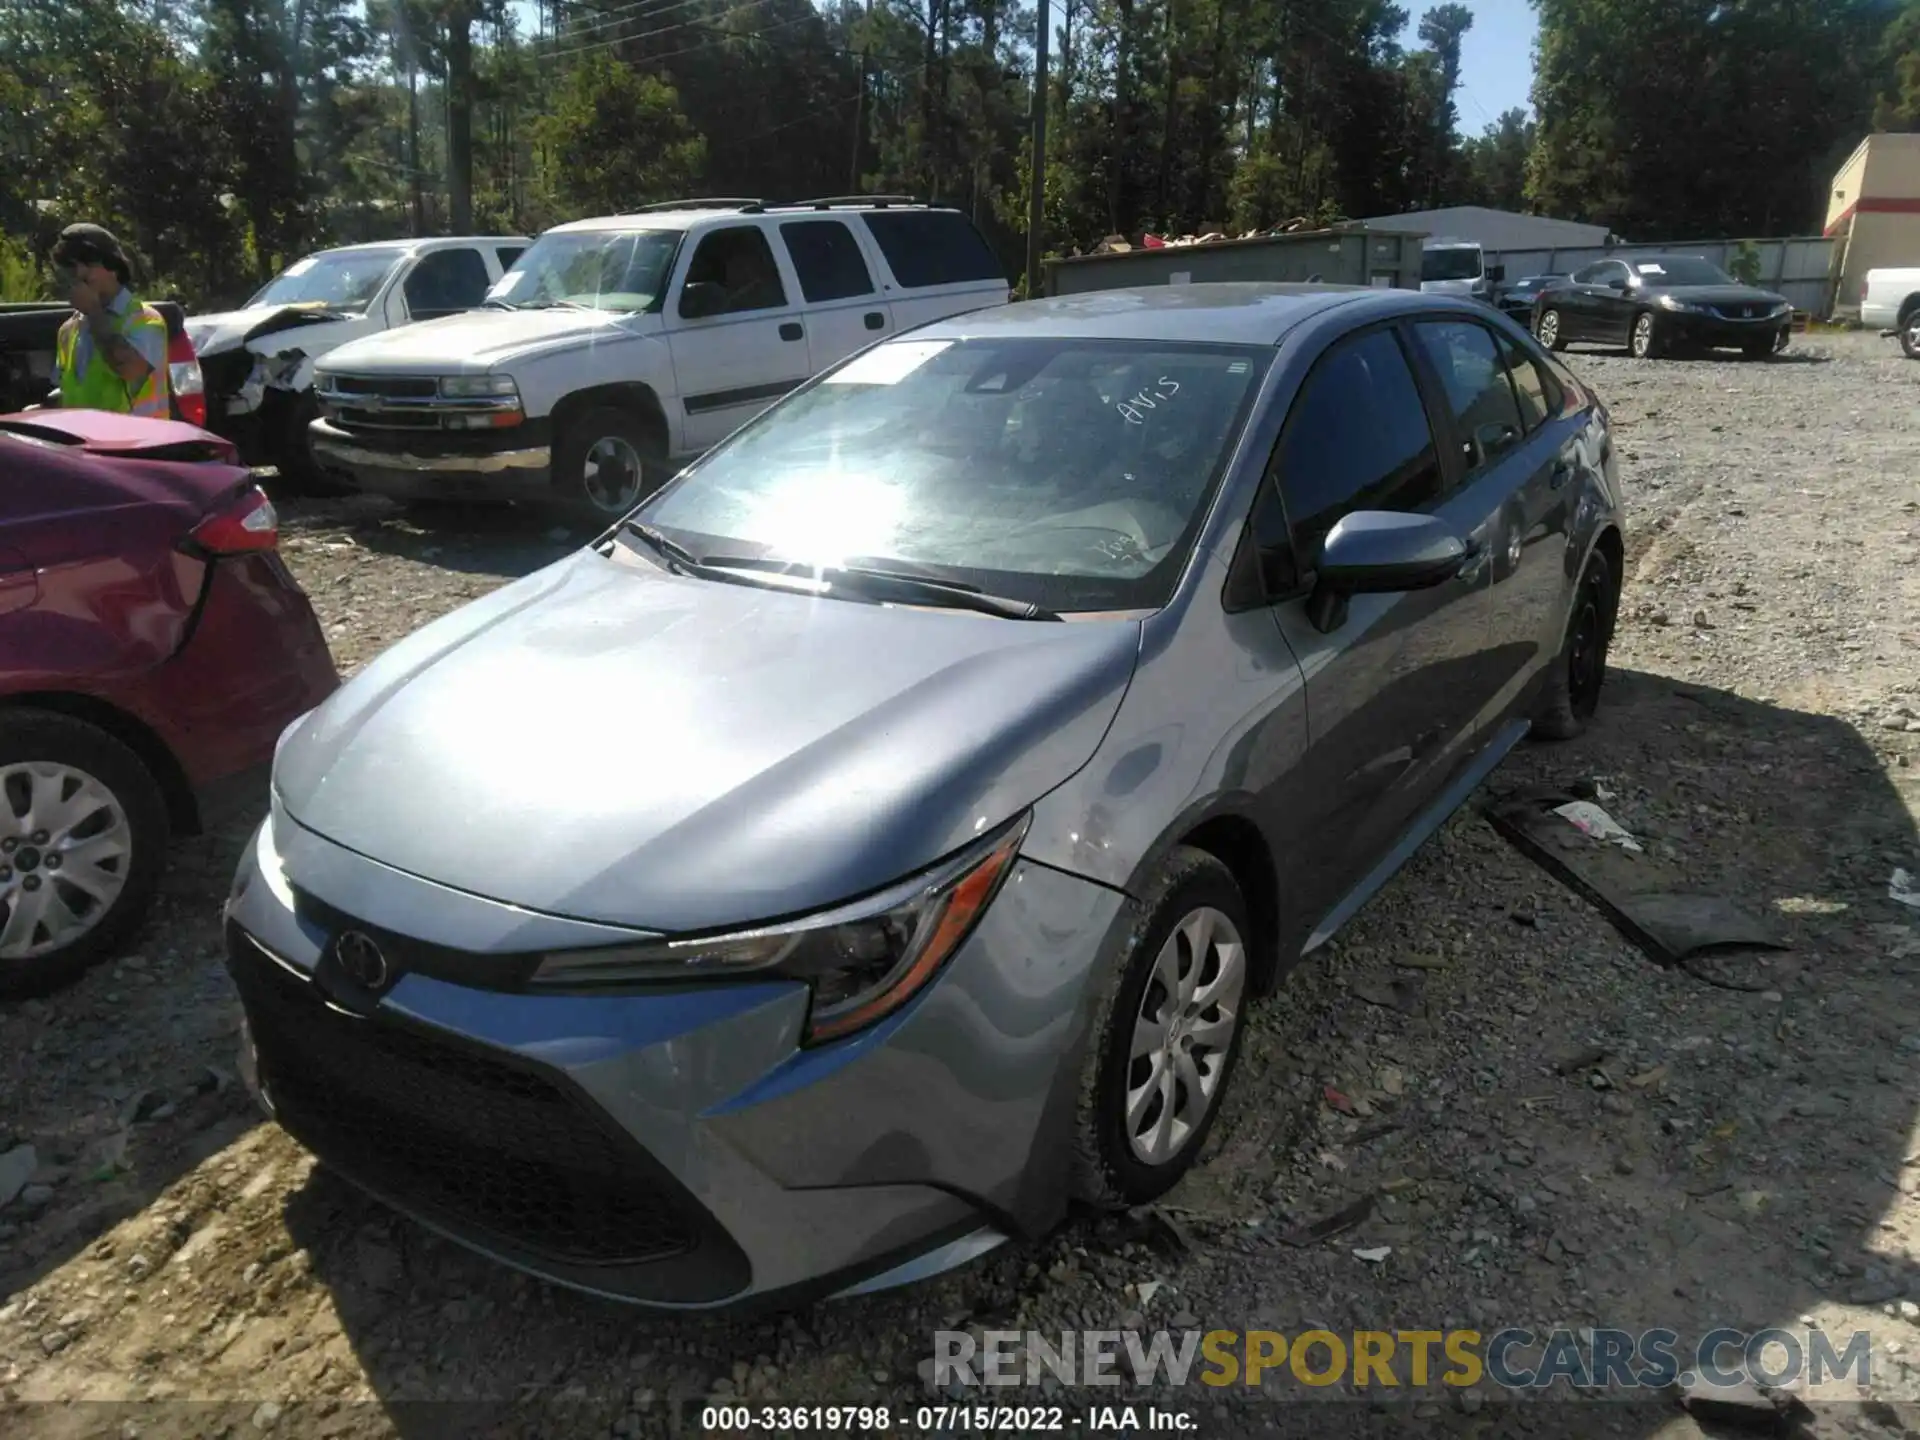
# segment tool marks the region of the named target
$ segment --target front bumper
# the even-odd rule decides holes
[[[1733,348],[1766,343],[1778,348],[1791,333],[1792,315],[1759,317],[1751,319],[1689,313],[1661,311],[1662,321],[1672,339],[1683,344],[1715,348]]]
[[[1063,1214],[1086,987],[1123,904],[1116,892],[1022,861],[974,934],[925,993],[872,1031],[812,1050],[798,1046],[808,998],[804,986],[784,980],[675,986],[621,994],[550,995],[481,988],[489,956],[608,942],[625,932],[516,910],[398,873],[299,828],[278,809],[244,856],[228,908],[229,960],[248,1020],[242,1067],[269,1112],[335,1170],[450,1238],[522,1270],[597,1295],[664,1308],[711,1309],[798,1301],[914,1280],[972,1258],[1009,1236],[1049,1229]],[[401,976],[377,1001],[342,1007],[332,944],[348,927],[376,937]]]
[[[454,435],[396,432],[375,437],[349,432],[323,417],[312,422],[308,432],[315,461],[325,471],[366,492],[401,499],[456,499],[535,500],[545,498],[551,490],[552,452],[544,426],[529,425],[506,431],[479,431]]]

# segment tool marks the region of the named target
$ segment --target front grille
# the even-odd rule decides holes
[[[264,1087],[281,1124],[325,1161],[456,1231],[478,1229],[530,1254],[576,1265],[624,1265],[669,1259],[695,1248],[701,1227],[672,1181],[584,1100],[538,1072],[411,1024],[346,1015],[326,1005],[310,982],[291,975],[236,930],[229,935],[235,978],[247,1011]]]
[[[336,374],[329,374],[326,381],[327,391],[344,399],[354,396],[407,399],[432,399],[438,394],[438,382],[435,378],[395,377],[367,377]]]
[[[331,402],[333,420],[342,427],[351,430],[412,431],[438,432],[444,428],[444,416],[434,411],[423,409],[395,409],[369,410],[341,404],[336,400]]]

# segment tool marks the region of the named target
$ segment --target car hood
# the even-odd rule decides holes
[[[266,336],[294,330],[300,331],[299,341],[287,340],[311,353],[315,347],[335,345],[364,329],[367,319],[314,305],[263,305],[226,313],[189,317],[184,327],[198,355],[206,358],[229,351]]]
[[[583,342],[622,340],[658,329],[658,316],[622,315],[602,310],[558,308],[535,310],[482,309],[399,327],[356,341],[329,356],[330,366],[362,373],[436,373],[477,369],[552,347],[571,347]]]
[[[1678,300],[1716,306],[1735,306],[1761,304],[1772,305],[1787,303],[1784,296],[1757,288],[1743,285],[1723,285],[1677,286],[1648,286],[1654,294],[1667,294]]]
[[[644,561],[584,551],[435,622],[391,649],[286,734],[275,763],[275,786],[291,819],[331,841],[410,874],[531,910],[660,932],[694,932],[802,913],[871,892],[922,868],[1018,813],[1089,761],[1130,683],[1140,638],[1137,621],[1019,622],[957,612],[898,609],[668,575]]]

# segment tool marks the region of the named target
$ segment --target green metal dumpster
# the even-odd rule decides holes
[[[1044,261],[1044,293],[1053,296],[1146,285],[1227,282],[1303,283],[1317,277],[1321,283],[1419,289],[1423,234],[1369,229],[1355,225],[1326,230],[1050,259]]]

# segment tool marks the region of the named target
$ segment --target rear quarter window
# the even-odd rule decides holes
[[[959,283],[989,281],[1007,283],[1004,267],[969,218],[953,210],[870,211],[861,217],[875,239],[897,283],[908,289]]]

